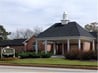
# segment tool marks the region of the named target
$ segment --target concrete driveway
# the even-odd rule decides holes
[[[32,72],[41,73],[46,72],[44,73],[48,72],[50,73],[57,72],[62,73],[60,72],[69,73],[74,73],[72,72],[77,73],[83,73],[81,72],[86,73],[97,73],[97,70],[93,70],[79,69],[72,69],[58,68],[53,68],[39,67],[31,67],[17,66],[0,66],[0,73],[3,72],[8,72],[6,73],[11,72]]]

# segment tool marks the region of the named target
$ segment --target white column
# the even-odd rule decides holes
[[[70,42],[68,38],[67,43],[67,50],[69,53],[70,47]]]
[[[80,51],[81,49],[81,40],[79,38],[78,43],[78,47]]]
[[[64,43],[62,43],[62,55],[64,55]]]
[[[93,39],[92,44],[92,50],[95,51],[95,41]]]
[[[54,41],[53,48],[53,52],[55,56],[56,54],[56,52],[55,43]]]
[[[25,52],[27,49],[27,43],[26,42],[24,43],[25,47]]]
[[[47,40],[45,40],[45,52],[47,55]]]
[[[37,55],[38,52],[38,41],[36,40],[35,47],[35,51]]]
[[[15,58],[15,50],[14,48],[14,53],[13,57]]]

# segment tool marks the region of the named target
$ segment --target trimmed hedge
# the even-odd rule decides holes
[[[21,58],[25,58],[29,57],[29,54],[25,52],[20,52],[22,53],[18,53],[18,56]]]
[[[52,53],[47,52],[47,55],[45,52],[41,52],[41,58],[50,58],[52,55]]]
[[[40,58],[40,54],[39,53],[37,54],[34,52],[30,52],[29,54],[29,58]]]
[[[44,52],[41,52],[37,54],[34,52],[21,52],[17,54],[19,56],[17,57],[24,58],[50,58],[52,54],[48,52],[47,53],[46,55]]]
[[[18,56],[21,58],[40,58],[40,55],[38,54],[33,53],[35,52],[21,52],[17,54],[19,55]]]

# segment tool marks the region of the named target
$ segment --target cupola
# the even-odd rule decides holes
[[[68,24],[69,21],[67,16],[67,12],[64,12],[62,18],[61,22],[64,26],[64,24]]]

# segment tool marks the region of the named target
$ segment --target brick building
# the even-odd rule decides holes
[[[36,44],[35,48],[36,46],[35,50],[36,48],[36,53],[38,53],[39,47],[38,42],[41,41],[44,43],[44,50],[46,54],[48,51],[52,51],[54,55],[63,55],[67,52],[71,50],[75,50],[76,48],[76,50],[87,51],[91,50],[96,51],[94,50],[98,49],[98,47],[96,46],[98,43],[97,38],[98,40],[96,33],[91,33],[87,31],[83,28],[76,22],[74,21],[72,22],[67,19],[67,16],[65,12],[63,15],[63,19],[60,21],[62,22],[56,23],[49,28],[44,31],[37,36],[36,39]]]

